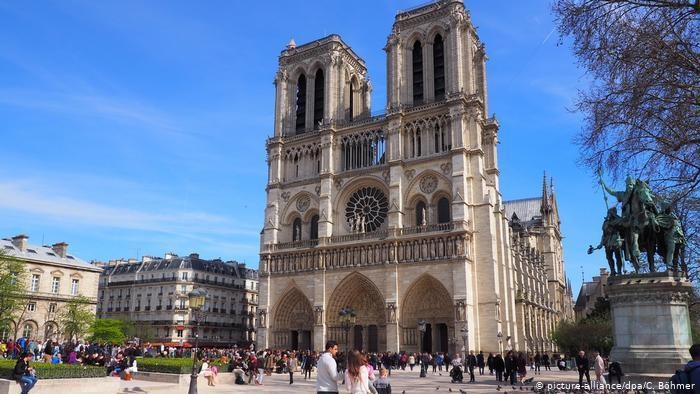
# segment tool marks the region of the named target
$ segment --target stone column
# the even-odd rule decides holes
[[[665,272],[637,275],[626,275],[610,277],[608,281],[608,292],[611,308],[615,344],[610,355],[611,359],[621,363],[625,373],[652,374],[672,374],[689,360],[688,350],[692,344],[688,307],[688,303],[692,290],[692,284],[685,278],[678,278]]]

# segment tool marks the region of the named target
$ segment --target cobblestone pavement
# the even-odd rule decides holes
[[[392,371],[391,381],[393,394],[440,393],[521,393],[532,392],[537,387],[547,388],[547,384],[562,383],[569,387],[578,382],[578,374],[574,371],[544,371],[540,374],[535,375],[529,370],[527,378],[534,378],[531,382],[527,384],[514,386],[501,384],[501,388],[493,375],[476,375],[476,383],[450,383],[450,378],[445,371],[442,375],[429,372],[427,378],[420,378],[417,367],[413,372],[408,369],[404,371]],[[209,387],[204,379],[200,378],[198,384],[198,392],[202,394],[217,393],[315,393],[315,372],[310,380],[304,380],[303,375],[299,373],[294,373],[294,384],[290,385],[288,381],[289,375],[276,374],[264,377],[263,386],[249,385],[236,385],[228,383],[220,383],[213,387]],[[179,392],[186,393],[187,387],[135,380],[130,382],[123,382],[121,393],[167,393],[175,394]],[[340,393],[347,393],[344,387],[340,387]],[[572,391],[564,389],[557,391],[564,392]],[[658,382],[654,381],[652,385],[656,386]],[[468,381],[468,375],[464,376]]]

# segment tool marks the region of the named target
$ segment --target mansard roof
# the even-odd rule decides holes
[[[181,257],[174,255],[170,255],[165,258],[156,258],[148,257],[136,262],[132,261],[120,261],[109,264],[105,269],[104,275],[116,275],[132,273],[138,273],[166,271],[190,270],[201,272],[206,272],[231,276],[236,278],[257,280],[258,276],[257,270],[246,268],[245,264],[234,261],[223,261],[219,259],[207,260],[200,258],[195,254],[185,257]]]
[[[74,255],[68,254],[63,258],[50,246],[45,245],[43,246],[27,244],[25,250],[21,250],[13,244],[11,239],[4,238],[0,240],[0,248],[8,255],[24,261],[50,264],[83,270],[102,271],[102,269]]]

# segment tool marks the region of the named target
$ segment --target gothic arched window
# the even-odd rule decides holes
[[[318,215],[314,215],[311,220],[310,229],[310,239],[318,239],[318,227],[319,217]]]
[[[436,35],[433,45],[433,49],[434,81],[434,94],[436,102],[445,98],[445,70],[444,47],[443,40],[440,35]]]
[[[413,47],[412,54],[412,65],[413,87],[413,104],[415,105],[422,104],[423,100],[423,67],[422,46],[420,41],[416,41]]]
[[[293,223],[293,234],[292,240],[294,241],[298,241],[302,239],[302,223],[300,218],[296,218]]]
[[[300,75],[297,83],[296,106],[296,118],[295,129],[298,134],[302,134],[305,130],[306,102],[306,78],[304,75]]]
[[[422,201],[421,201],[416,204],[415,216],[416,220],[416,224],[417,226],[426,225],[427,223],[427,217],[426,204]]]
[[[319,129],[319,123],[323,122],[324,113],[324,92],[325,92],[324,88],[325,86],[324,73],[322,69],[318,69],[315,75],[314,84],[314,108],[313,129]]]
[[[451,221],[450,206],[449,200],[444,197],[439,199],[437,204],[438,212],[438,223],[447,223]]]

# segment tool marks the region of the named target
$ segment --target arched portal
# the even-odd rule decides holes
[[[454,314],[452,304],[452,298],[446,288],[435,278],[427,273],[417,279],[409,288],[402,302],[401,315],[401,348],[411,351],[418,350],[430,352],[448,352],[448,327],[454,328]],[[425,332],[421,335],[418,329],[418,321],[426,321]]]
[[[272,334],[271,338],[272,342],[272,347],[298,350],[312,349],[313,328],[314,316],[311,304],[305,295],[298,288],[292,288],[281,297],[275,309],[274,316],[271,327]]]
[[[347,348],[358,348],[366,351],[373,352],[386,349],[386,326],[385,303],[384,297],[375,284],[366,276],[358,272],[353,272],[343,279],[333,292],[329,300],[326,316],[327,332],[327,338],[338,341],[343,352]],[[348,307],[352,308],[356,314],[355,323],[346,330],[342,328],[339,310]],[[374,327],[370,331],[370,325]]]

